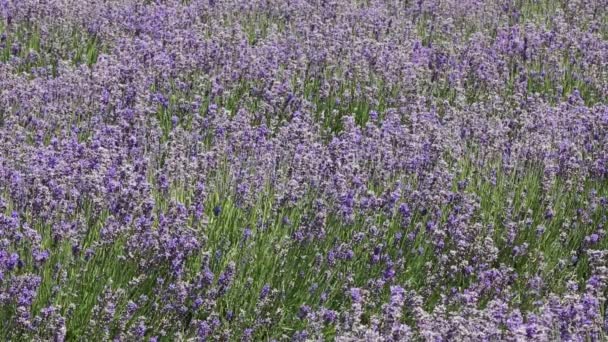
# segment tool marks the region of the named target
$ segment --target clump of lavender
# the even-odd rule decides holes
[[[418,1],[402,2],[339,0],[323,1],[170,0],[141,2],[120,0],[110,2],[7,0],[0,2],[0,340],[91,340],[112,341],[227,340],[474,340],[604,340],[608,335],[606,287],[608,283],[608,104],[608,14],[602,1]]]

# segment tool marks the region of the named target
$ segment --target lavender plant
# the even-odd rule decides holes
[[[102,0],[1,0],[0,5],[0,341],[204,341],[227,340],[260,341],[497,341],[602,341],[608,337],[608,103],[608,12],[604,1],[511,0],[507,1],[275,0]]]

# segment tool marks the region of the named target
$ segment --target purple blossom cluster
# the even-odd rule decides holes
[[[213,340],[462,341],[600,341],[608,337],[608,103],[608,12],[604,1],[350,0],[102,0],[0,0],[0,340],[199,341]]]

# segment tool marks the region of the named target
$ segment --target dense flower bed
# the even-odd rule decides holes
[[[426,0],[414,1],[378,0],[0,0],[0,340],[176,341],[181,340],[495,341],[598,341],[607,338],[608,252],[607,220],[608,192],[608,10],[601,0]]]

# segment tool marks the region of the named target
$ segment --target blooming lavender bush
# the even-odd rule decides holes
[[[608,10],[601,0],[417,0],[148,0],[0,0],[0,341],[99,341],[322,341],[599,341],[608,338],[608,103]]]

